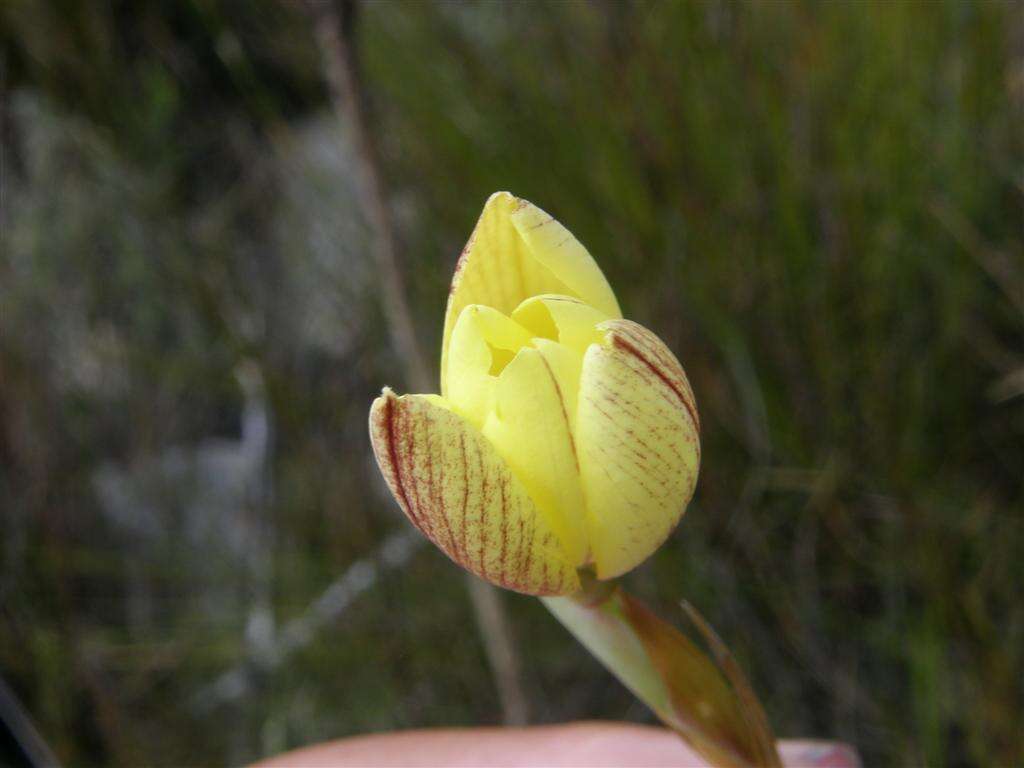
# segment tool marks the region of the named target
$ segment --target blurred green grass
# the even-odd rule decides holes
[[[856,743],[868,765],[1014,765],[1024,760],[1024,611],[1018,598],[1024,540],[1024,340],[1024,11],[1008,3],[433,3],[363,5],[357,29],[422,344],[437,348],[450,269],[488,193],[507,188],[556,214],[590,249],[611,279],[626,313],[658,331],[683,360],[702,410],[704,458],[697,498],[671,542],[630,581],[666,612],[684,595],[703,611],[745,664],[779,734],[837,737]],[[238,762],[290,746],[373,729],[496,722],[499,710],[457,570],[428,548],[380,580],[310,644],[269,672],[256,668],[246,696],[200,712],[193,698],[248,652],[252,601],[267,599],[278,625],[298,616],[336,576],[403,525],[376,481],[365,434],[365,410],[377,387],[402,384],[384,332],[343,128],[332,121],[306,16],[287,4],[206,2],[101,6],[16,2],[0,10],[4,73],[3,253],[0,257],[0,514],[3,524],[0,666],[62,758],[73,764]],[[242,519],[261,561],[258,567],[203,549],[184,533],[185,512],[165,495],[152,503],[168,532],[148,550],[105,513],[92,478],[101,466],[137,467],[173,446],[239,436],[247,400],[233,373],[244,360],[258,365],[274,427],[265,485]],[[528,598],[511,598],[535,720],[648,716]],[[133,582],[146,610],[133,616]]]

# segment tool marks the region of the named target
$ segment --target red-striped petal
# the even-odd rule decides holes
[[[558,539],[525,490],[488,440],[471,424],[445,407],[443,400],[434,396],[410,395],[399,397],[386,388],[370,409],[370,434],[374,452],[383,474],[398,503],[413,524],[455,562],[485,580],[519,592],[537,595],[569,594],[579,589],[579,580]]]

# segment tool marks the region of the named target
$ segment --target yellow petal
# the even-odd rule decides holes
[[[560,343],[541,338],[534,338],[533,344],[546,364],[545,372],[554,377],[557,393],[560,396],[569,425],[571,434],[575,434],[579,384],[582,371],[582,355]]]
[[[542,295],[527,299],[516,308],[512,314],[512,319],[538,337],[552,339],[575,351],[581,356],[592,343],[603,341],[605,333],[597,329],[598,324],[609,319],[609,315],[576,298],[553,295]]]
[[[572,233],[546,212],[526,200],[520,200],[511,213],[511,221],[535,259],[547,268],[579,298],[610,316],[619,317],[621,312],[614,294],[604,275],[585,247],[578,241]],[[536,290],[527,295],[554,292]]]
[[[441,378],[441,394],[447,394],[447,361],[450,336],[463,307],[472,304],[491,306],[507,316],[525,299],[539,294],[559,294],[579,298],[611,317],[621,317],[616,299],[602,272],[585,248],[560,224],[539,208],[506,192],[499,192],[490,197],[456,267],[448,300],[442,345]]]
[[[562,545],[517,478],[485,437],[462,417],[445,407],[441,398],[412,395],[398,397],[387,388],[374,402],[370,414],[370,438],[381,471],[399,504],[412,523],[455,562],[484,579],[506,588],[534,595],[568,594],[580,588],[575,569],[568,561]]]
[[[655,334],[629,320],[609,320],[598,326],[608,332],[603,344],[591,345],[584,357],[577,416],[577,439],[590,542],[599,579],[613,578],[631,569],[651,554],[673,530],[693,494],[700,460],[699,423],[692,391],[679,362]]]
[[[482,428],[486,416],[492,409],[496,376],[513,357],[519,348],[530,343],[530,332],[496,310],[482,305],[469,305],[463,309],[452,333],[451,349],[447,363],[450,383],[448,397],[455,410],[470,421],[477,429]]]
[[[498,376],[494,411],[484,424],[483,432],[525,487],[542,515],[563,544],[569,561],[574,565],[581,565],[587,557],[582,490],[570,415],[575,399],[575,391],[567,404],[561,381],[578,377],[579,363],[571,361],[572,353],[558,354],[558,343],[547,341],[544,350],[523,348]]]

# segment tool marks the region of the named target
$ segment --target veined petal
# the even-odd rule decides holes
[[[472,234],[458,261],[450,290],[442,340],[441,389],[443,395],[448,394],[447,361],[451,333],[463,308],[470,304],[484,304],[508,315],[527,297],[543,294],[560,294],[579,298],[613,317],[621,317],[616,299],[602,272],[585,248],[560,224],[539,208],[506,192],[499,192],[490,197]]]
[[[578,578],[555,532],[537,509],[524,487],[487,439],[462,417],[447,408],[443,400],[434,396],[410,395],[399,397],[386,388],[373,404],[370,414],[370,435],[375,455],[384,477],[402,509],[415,526],[455,562],[484,579],[509,589],[535,595],[568,594],[580,588]]]
[[[523,348],[498,376],[494,410],[485,423],[482,431],[521,481],[543,517],[565,547],[566,556],[574,566],[581,565],[587,556],[583,503],[576,449],[569,408],[575,401],[575,391],[568,393],[563,390],[566,368],[573,363],[558,354],[558,343],[547,341],[546,350]],[[569,393],[573,399],[567,403]]]
[[[590,346],[584,357],[577,416],[577,439],[589,537],[598,577],[606,580],[626,572],[648,557],[667,537],[677,523],[694,492],[700,460],[699,422],[692,390],[678,361],[656,335],[630,320],[608,320],[598,327],[607,333],[604,343]]]

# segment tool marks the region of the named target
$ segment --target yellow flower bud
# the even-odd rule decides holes
[[[692,391],[680,363],[654,333],[622,317],[612,289],[588,252],[564,227],[540,209],[505,192],[491,196],[456,268],[446,313],[441,362],[441,395],[396,395],[386,388],[369,413],[371,441],[384,477],[408,518],[454,561],[488,581],[526,594],[568,594],[580,588],[576,569],[590,565],[601,579],[616,577],[645,560],[673,530],[693,494],[699,465],[699,420]]]

